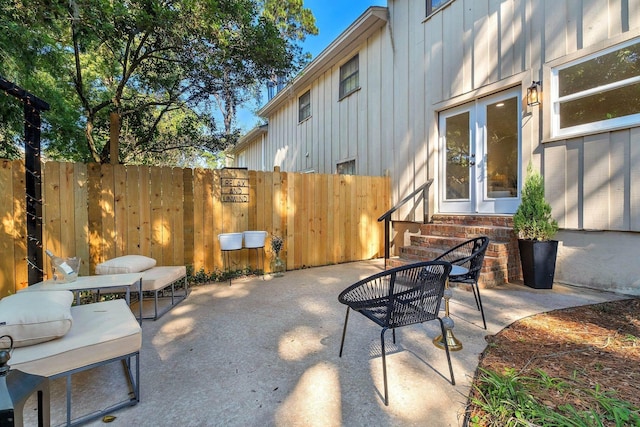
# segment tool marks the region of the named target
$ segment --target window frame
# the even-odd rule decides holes
[[[453,1],[454,0],[445,0],[435,7],[433,5],[433,1],[435,0],[426,0],[425,5],[426,3],[426,16],[429,16],[434,13]]]
[[[299,118],[298,122],[300,123],[306,120],[311,117],[311,93],[310,89],[305,92],[298,98],[299,104]],[[303,104],[303,97],[308,97],[307,102]]]
[[[346,97],[360,89],[359,74],[359,53],[356,53],[353,57],[340,66],[339,74],[340,78],[339,85],[339,101]],[[352,72],[348,75],[343,77],[343,71],[346,67],[355,62],[356,64],[356,70]],[[356,82],[355,87],[347,91],[345,89],[346,83],[350,81],[355,78]]]
[[[559,74],[563,70],[614,52],[629,46],[640,44],[640,36],[624,42],[613,45],[607,48],[559,65],[550,68],[550,90],[551,138],[556,139],[585,134],[602,132],[615,129],[636,126],[640,123],[640,112],[624,116],[576,125],[564,128],[560,128],[560,103],[588,97],[601,92],[628,87],[640,83],[640,75],[611,83],[601,85],[568,95],[560,96]]]
[[[343,175],[356,175],[356,159],[354,158],[350,158],[352,159],[347,159],[336,163],[336,174]],[[352,169],[353,173],[345,173],[340,171],[340,167],[348,166],[351,170]]]

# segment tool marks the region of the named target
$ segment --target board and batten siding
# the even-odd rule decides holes
[[[563,229],[582,230],[640,231],[640,173],[638,169],[640,162],[640,127],[545,143],[544,156],[544,172],[546,193],[554,215]]]
[[[266,158],[272,162],[272,167],[279,166],[284,171],[309,171],[321,173],[335,173],[337,164],[346,161],[355,159],[357,175],[382,175],[382,171],[391,166],[385,163],[388,156],[380,156],[382,138],[380,129],[385,123],[377,106],[385,102],[381,97],[381,39],[379,31],[368,39],[365,47],[345,54],[344,61],[323,72],[311,85],[291,91],[285,104],[269,118],[269,129],[267,139]],[[340,66],[355,55],[359,54],[359,85],[367,90],[359,90],[339,100],[339,86]],[[298,123],[298,100],[308,89],[311,95],[311,116]]]
[[[364,175],[391,175],[394,202],[400,200],[431,178],[438,180],[438,112],[509,88],[520,87],[523,95],[532,80],[543,80],[543,95],[549,76],[548,63],[605,47],[607,43],[633,37],[640,27],[640,0],[607,1],[603,0],[544,1],[530,0],[455,0],[424,20],[424,0],[389,0],[388,23],[355,49],[341,53],[341,61],[337,62],[306,87],[289,87],[289,100],[269,117],[266,157],[284,170],[333,173],[340,162],[355,159],[357,173]],[[601,188],[597,180],[609,180],[609,174],[595,174],[586,157],[586,169],[574,165],[568,168],[563,186],[556,183],[559,178],[548,174],[563,161],[554,157],[562,154],[555,143],[542,143],[550,105],[544,104],[539,108],[528,109],[523,104],[521,175],[525,174],[530,161],[546,175],[549,197],[559,206],[557,200],[570,198],[579,182]],[[592,196],[563,202],[573,205],[556,213],[561,224],[571,228],[620,229],[620,222],[626,222],[618,211],[627,209],[627,229],[640,220],[631,218],[631,190],[627,189],[596,210],[592,206]],[[359,57],[361,89],[342,100],[338,100],[339,66],[357,53]],[[613,133],[568,141],[570,148],[580,144],[587,157],[594,149],[606,156],[620,144],[609,140]],[[298,124],[298,96],[311,90],[311,117]],[[398,219],[408,219],[413,214],[420,219],[420,207],[412,206],[401,212]],[[437,185],[432,185],[430,194],[429,212],[436,211]],[[615,175],[633,177],[629,161]],[[589,148],[602,142],[608,147]],[[567,162],[577,162],[568,155]]]
[[[334,174],[338,162],[355,159],[357,175],[390,175],[393,205],[430,179],[435,179],[430,189],[428,206],[415,205],[402,208],[394,219],[421,220],[425,208],[429,214],[437,212],[439,180],[439,113],[507,90],[520,89],[522,105],[520,176],[524,178],[529,162],[543,173],[554,215],[566,233],[584,233],[602,254],[614,252],[617,235],[611,238],[605,233],[627,233],[640,231],[640,172],[636,172],[640,155],[638,126],[555,141],[550,136],[551,109],[549,88],[552,68],[640,36],[640,0],[453,0],[425,19],[425,0],[388,0],[386,23],[359,44],[339,52],[338,58],[303,87],[288,86],[288,100],[269,108],[269,125],[265,151],[266,161],[287,171],[310,171]],[[340,65],[359,53],[360,90],[341,100],[338,95]],[[526,88],[534,81],[542,81],[542,105],[528,108],[525,101]],[[307,90],[311,91],[311,117],[298,124],[298,98]],[[570,272],[561,265],[559,271],[570,284],[581,272]],[[628,285],[636,280],[629,276],[620,280]],[[569,239],[566,244],[582,245],[578,241]],[[638,237],[631,233],[624,238]]]

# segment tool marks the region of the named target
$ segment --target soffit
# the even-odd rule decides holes
[[[386,7],[374,6],[369,8],[311,62],[286,86],[263,107],[258,112],[259,116],[268,117],[286,101],[296,96],[297,92],[302,89],[339,62],[346,59],[345,56],[354,50],[387,23],[388,11]]]

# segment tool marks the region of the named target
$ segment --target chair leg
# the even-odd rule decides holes
[[[478,299],[479,289],[478,291],[476,290],[477,284],[475,283],[472,284],[472,289],[477,309],[480,310],[480,304]]]
[[[474,285],[473,290],[474,288],[474,295],[477,290],[477,298],[479,309],[480,309],[483,322],[484,329],[486,330],[487,328],[486,323],[485,316],[481,299],[480,292],[477,282]]]
[[[394,344],[396,344],[396,336],[395,329],[396,328],[392,329],[393,343]]]
[[[383,328],[381,334],[381,348],[382,356],[383,370],[384,392],[384,400],[385,406],[388,406],[388,393],[387,380],[386,359],[386,355],[385,346],[384,335],[388,328]]]
[[[341,345],[339,355],[340,358],[342,355],[343,347],[346,333],[347,325],[348,320],[349,316],[350,307],[348,305],[347,308],[344,325],[343,328],[343,332],[341,341]]]
[[[451,379],[451,385],[455,385],[454,373],[453,373],[451,361],[449,348],[448,345],[448,340],[446,339],[446,331],[443,324],[442,319],[438,318],[439,323],[440,322],[442,337],[445,337],[443,340],[445,344],[445,348],[447,360],[449,368]]]

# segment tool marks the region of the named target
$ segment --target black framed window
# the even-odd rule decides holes
[[[346,63],[340,67],[340,78],[339,97],[342,98],[359,89],[359,55],[356,55]]]
[[[355,158],[354,160],[350,160],[343,162],[337,164],[337,173],[340,174],[351,175],[355,175],[356,172],[355,167]]]
[[[428,16],[432,14],[434,12],[439,9],[447,3],[448,3],[453,0],[426,0],[426,15]]]
[[[303,94],[303,95],[299,97],[299,123],[311,116],[311,106],[310,89]]]

